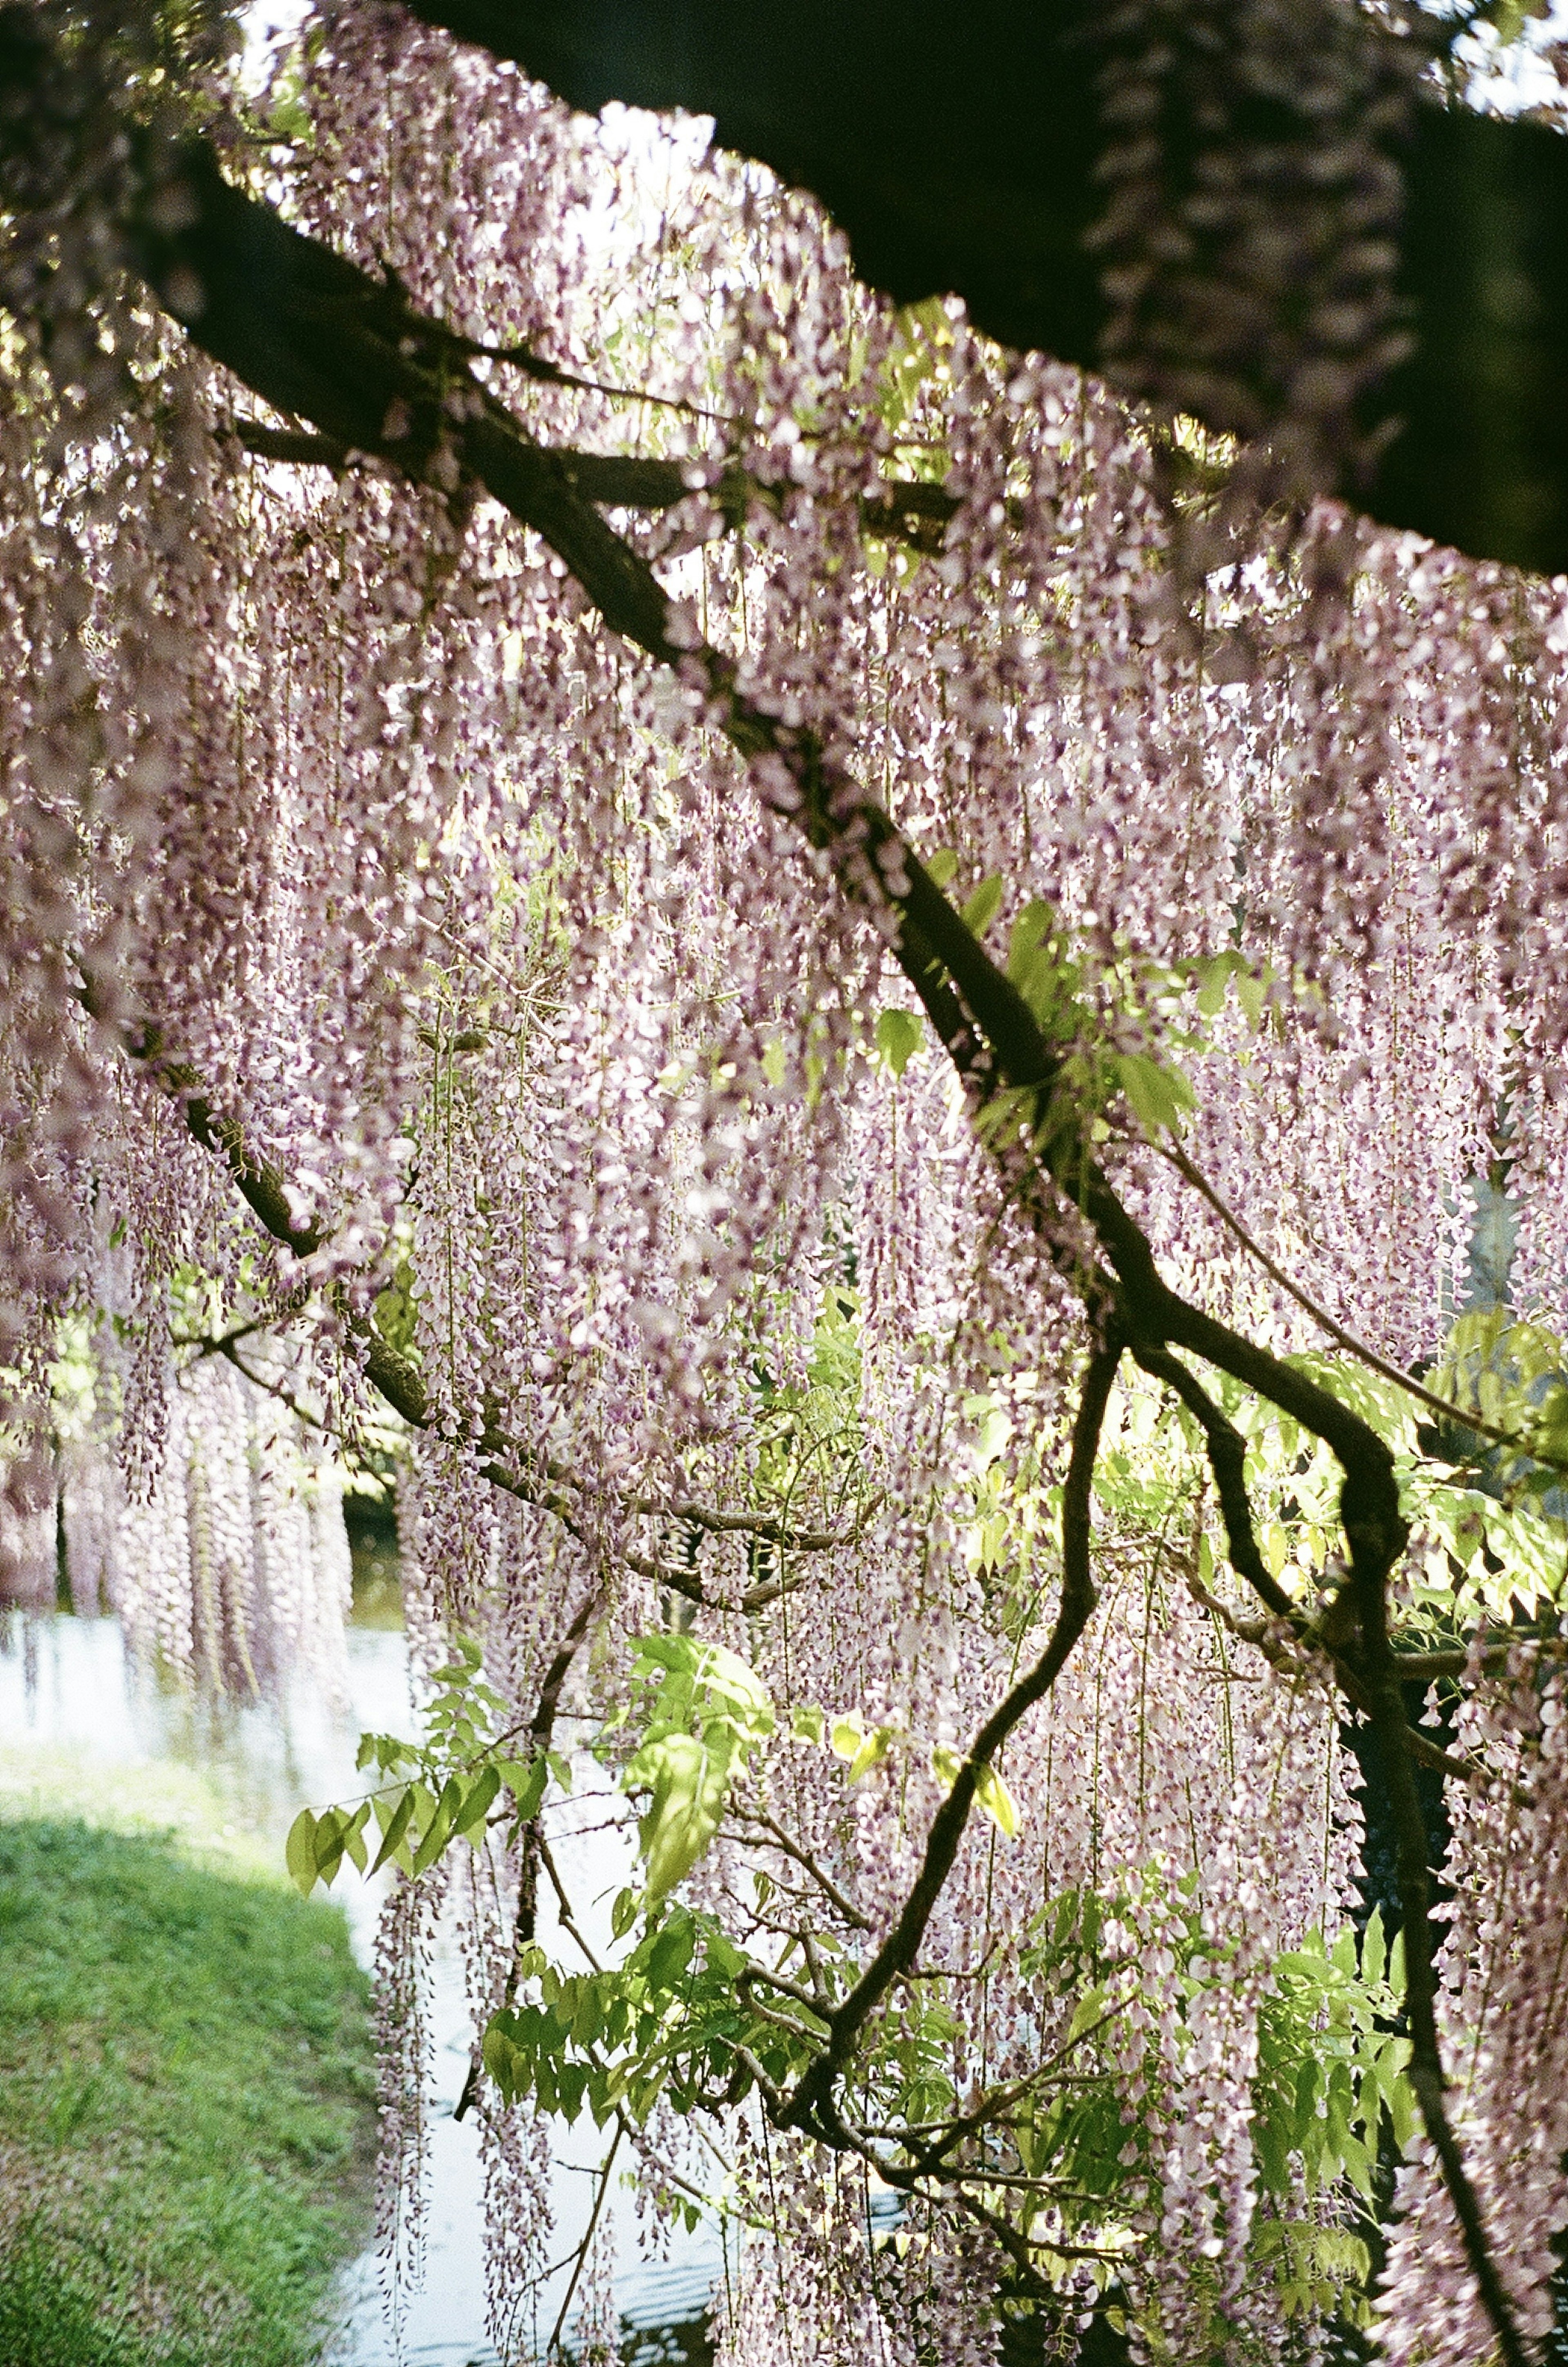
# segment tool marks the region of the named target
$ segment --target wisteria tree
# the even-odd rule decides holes
[[[1562,1680],[1568,821],[1562,587],[1379,527],[1321,493],[1371,453],[1399,319],[1389,259],[1400,190],[1370,133],[1425,71],[1408,28],[1338,1],[1237,11],[1217,74],[1302,93],[1292,210],[1214,150],[1176,315],[1156,300],[1173,249],[1157,142],[1126,139],[1106,204],[1124,387],[985,340],[951,301],[897,311],[861,284],[819,209],[679,121],[576,118],[513,65],[367,0],[321,7],[259,79],[215,15],[126,6],[0,14],[4,1362],[11,1535],[62,1502],[73,1583],[107,1582],[148,1644],[218,1684],[250,1685],[328,1630],[310,1492],[396,1432],[409,1621],[430,1704],[423,1736],[365,1738],[366,1796],[305,1813],[289,1843],[300,1884],[390,1863],[380,1950],[384,2233],[395,2273],[417,2259],[425,2055],[419,1970],[441,1914],[466,1934],[497,2344],[526,2353],[550,2244],[545,2165],[558,2114],[637,2164],[654,2214],[722,2209],[748,2257],[719,2313],[725,2361],[984,2360],[1009,2325],[1050,2357],[1524,2362],[1550,2338],[1555,2237],[1568,2222],[1568,1764]],[[550,1845],[594,1761],[639,1850],[600,1951]],[[1122,12],[1105,72],[1111,119],[1147,124],[1171,57],[1155,8]],[[1463,1313],[1474,1185],[1490,1178],[1517,1213],[1507,1305]],[[1269,436],[1227,441],[1226,375],[1268,335]],[[1170,382],[1176,318],[1214,321],[1191,416]],[[573,2276],[581,2345],[609,2337],[602,2248]],[[1441,1783],[1450,1834],[1438,1910],[1419,1781]],[[1360,1886],[1365,1825],[1395,1858],[1387,1916]]]

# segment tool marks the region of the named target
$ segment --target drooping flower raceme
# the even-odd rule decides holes
[[[386,1824],[312,1825],[308,1876],[379,1834],[402,1869],[382,1933],[388,2241],[407,2265],[425,2046],[417,1982],[438,1883],[467,1919],[499,2339],[511,2339],[543,2263],[545,2087],[638,2155],[650,2193],[716,2187],[705,2124],[759,2263],[720,2327],[735,2367],[787,2353],[808,2323],[815,2356],[990,2356],[998,2290],[1066,2339],[1075,2312],[1106,2308],[1144,2356],[1295,2358],[1310,2320],[1359,2294],[1368,2260],[1356,2226],[1404,2044],[1378,2026],[1382,1976],[1321,1946],[1355,1902],[1359,1810],[1339,1738],[1333,1609],[1347,1581],[1327,1451],[1235,1377],[1214,1385],[1257,1494],[1258,1584],[1218,1501],[1206,1432],[1156,1363],[1110,1397],[1087,1512],[1098,1605],[1049,1693],[976,1775],[967,1757],[985,1718],[1039,1659],[1063,1604],[1074,1519],[1068,1460],[1086,1355],[1104,1340],[1093,1195],[1072,1195],[1069,1138],[1142,1229],[1172,1291],[1336,1391],[1386,1441],[1418,1530],[1394,1610],[1418,1643],[1557,1614],[1551,1498],[1504,1505],[1442,1472],[1388,1371],[1439,1350],[1463,1288],[1472,1182],[1504,1171],[1521,1216],[1515,1288],[1541,1321],[1565,1320],[1560,590],[1320,508],[1193,574],[1195,510],[1173,511],[1170,437],[1201,488],[1227,463],[1198,433],[1118,407],[1093,380],[973,335],[954,305],[892,313],[854,280],[842,243],[807,200],[705,153],[692,127],[574,119],[523,77],[379,6],[322,8],[259,95],[213,78],[203,105],[235,179],[352,261],[450,379],[445,438],[407,469],[414,421],[389,409],[374,454],[259,402],[162,313],[117,250],[109,149],[85,96],[61,139],[77,148],[8,199],[32,226],[0,295],[1,1290],[13,1526],[64,1491],[73,1581],[114,1539],[131,1624],[220,1683],[325,1648],[333,1552],[307,1534],[333,1481],[308,1434],[364,1454],[389,1396],[406,1429],[400,1504],[411,1626],[422,1667],[481,1682],[440,1729],[446,1759],[373,1757]],[[1483,1641],[1472,1657],[1465,1746],[1529,1810],[1482,1786],[1457,1821],[1445,2033],[1497,2258],[1530,2258],[1568,2214],[1497,2001],[1561,2051],[1558,1704]],[[653,667],[467,464],[462,443],[486,399],[506,405],[665,586],[673,664]],[[1011,980],[1049,1052],[1020,1149],[1019,1104],[940,1043],[899,964],[900,844]],[[558,1759],[584,1735],[662,1871],[624,1917],[605,1980],[589,1982],[540,1838],[570,1828]],[[1475,2356],[1472,2268],[1417,2161],[1386,2310],[1391,2345]],[[790,2117],[792,2082],[903,1917],[957,1786],[975,1802],[913,1953],[844,2042],[839,2121]],[[62,1327],[86,1342],[106,1412],[96,1431],[62,1423]],[[679,1847],[646,1741],[651,1669],[696,1844]],[[720,1670],[742,1662],[767,1715],[716,1757]],[[896,2246],[868,2233],[873,2171],[907,2215]],[[96,106],[147,112],[130,67],[106,65]]]

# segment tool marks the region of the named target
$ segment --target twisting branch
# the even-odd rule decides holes
[[[549,1749],[565,1681],[601,1601],[601,1588],[590,1588],[569,1625],[546,1671],[527,1730],[532,1754],[536,1761]],[[515,2002],[522,1954],[535,1939],[536,1930],[538,1870],[545,1850],[540,1810],[525,1829],[519,1870],[519,1886],[511,1958],[503,1995],[503,2006],[509,2010]],[[463,2120],[476,2099],[482,2072],[482,2056],[477,2045],[470,2056],[469,2068],[453,2118]],[[549,1868],[552,1882],[558,1886],[553,1866]]]
[[[1142,1368],[1166,1384],[1194,1416],[1202,1430],[1226,1535],[1227,1553],[1232,1564],[1276,1617],[1295,1625],[1295,1604],[1269,1571],[1258,1546],[1245,1479],[1245,1439],[1183,1363],[1165,1351],[1143,1346],[1134,1352]]]
[[[1063,1580],[1057,1616],[1043,1653],[984,1723],[931,1826],[920,1869],[894,1927],[829,2020],[829,2042],[773,2116],[781,2125],[798,2127],[835,2143],[836,2088],[869,2016],[897,1978],[909,1971],[954,1860],[976,1795],[978,1780],[1022,1717],[1048,1693],[1089,1620],[1096,1600],[1091,1569],[1091,1484],[1106,1408],[1123,1349],[1119,1339],[1096,1349],[1089,1357],[1081,1389],[1063,1498]]]
[[[1373,1699],[1348,1636],[1329,1633],[1329,1621],[1314,1626],[1271,1576],[1258,1550],[1245,1479],[1246,1440],[1185,1365],[1170,1353],[1145,1349],[1135,1352],[1142,1368],[1168,1386],[1201,1424],[1226,1531],[1227,1553],[1233,1566],[1266,1604],[1276,1625],[1285,1625],[1298,1644],[1325,1653],[1343,1691],[1355,1704],[1371,1716]],[[1401,1711],[1402,1745],[1416,1761],[1471,1784],[1481,1772],[1450,1754],[1409,1725]],[[1193,1574],[1189,1584],[1197,1599],[1274,1661],[1280,1658],[1268,1633],[1268,1623],[1240,1623],[1203,1590]]]
[[[1258,1648],[1273,1666],[1289,1666],[1289,1656],[1282,1644],[1283,1622],[1242,1618],[1204,1587],[1193,1568],[1187,1571],[1188,1589],[1193,1599],[1232,1635]],[[1420,1763],[1471,1785],[1487,1781],[1486,1770],[1445,1751],[1420,1730],[1403,1725],[1404,1748]],[[1433,1676],[1460,1673],[1468,1660],[1464,1653],[1397,1654],[1396,1666],[1402,1682],[1414,1679],[1429,1682]],[[1337,1675],[1352,1700],[1371,1715],[1371,1696],[1363,1681],[1338,1656],[1330,1653]],[[1295,1641],[1325,1648],[1321,1636],[1314,1637],[1297,1623],[1290,1630]],[[1493,1666],[1504,1656],[1488,1656]]]
[[[222,1158],[238,1189],[268,1236],[300,1260],[311,1257],[328,1242],[331,1229],[323,1219],[299,1223],[284,1171],[254,1150],[242,1121],[215,1110],[196,1069],[168,1058],[158,1028],[120,1025],[117,1032],[123,1049],[179,1107],[193,1140]],[[503,1492],[553,1515],[591,1554],[599,1548],[577,1508],[559,1484],[568,1478],[562,1467],[513,1440],[488,1419],[476,1438],[481,1475]],[[852,1544],[862,1535],[883,1498],[872,1498],[847,1531],[802,1530],[771,1516],[726,1512],[686,1501],[671,1507],[647,1496],[626,1500],[623,1511],[671,1520],[717,1535],[746,1535],[783,1551],[816,1556]],[[367,1380],[412,1429],[429,1430],[434,1418],[418,1366],[387,1340],[375,1318],[338,1293],[337,1307]],[[627,1569],[705,1608],[711,1599],[694,1572],[623,1547],[618,1557]],[[227,1338],[191,1342],[203,1356],[217,1353],[319,1429],[322,1423],[240,1362],[234,1343],[262,1326],[253,1321]],[[736,1608],[751,1614],[806,1583],[807,1571],[758,1581],[740,1594]],[[87,976],[78,998],[92,1017],[104,1020],[108,1002],[102,980]]]
[[[1437,1983],[1426,1826],[1407,1750],[1398,1670],[1388,1630],[1386,1591],[1364,1571],[1357,1576],[1363,1656],[1371,1694],[1371,1721],[1382,1746],[1396,1840],[1397,1872],[1406,1967],[1405,2014],[1411,2051],[1409,2075],[1461,2228],[1465,2256],[1496,2338],[1504,2367],[1531,2367],[1496,2265],[1477,2196],[1446,2108],[1447,2083],[1436,2020]]]
[[[718,1535],[744,1534],[757,1541],[786,1550],[813,1552],[832,1549],[857,1541],[885,1501],[885,1491],[877,1490],[867,1500],[851,1528],[842,1532],[797,1529],[771,1516],[727,1512],[687,1501],[667,1505],[656,1498],[635,1496],[625,1499],[626,1510]]]
[[[572,1940],[594,1973],[604,1970],[601,1962],[577,1925],[572,1905],[548,1844],[536,1820],[539,1860],[549,1880],[557,1900],[558,1919],[562,1929]]]

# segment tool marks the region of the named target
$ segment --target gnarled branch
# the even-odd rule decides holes
[[[1097,1348],[1089,1357],[1081,1389],[1063,1498],[1063,1581],[1057,1615],[1043,1653],[986,1720],[955,1775],[952,1789],[932,1820],[920,1867],[897,1923],[829,2019],[829,2042],[774,2115],[781,2125],[798,2127],[835,2143],[836,2088],[867,2019],[900,1975],[908,1973],[953,1863],[976,1799],[979,1778],[1023,1716],[1048,1693],[1089,1620],[1096,1601],[1091,1570],[1090,1490],[1107,1404],[1122,1353],[1120,1340]]]

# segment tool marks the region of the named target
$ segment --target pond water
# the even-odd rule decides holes
[[[349,1703],[335,1712],[311,1685],[297,1684],[280,1706],[199,1706],[130,1667],[117,1619],[0,1612],[0,1802],[17,1807],[175,1830],[240,1871],[281,1867],[284,1835],[299,1806],[355,1793],[355,1750],[361,1730],[414,1731],[405,1638],[399,1627],[355,1625],[348,1635]],[[470,2032],[455,1943],[446,1936],[434,1960],[432,2025],[436,2053],[426,2271],[423,2290],[402,2301],[400,2359],[418,2367],[499,2367],[485,2329],[480,2176],[475,2123],[451,2117],[467,2073]],[[634,2193],[617,2183],[605,2206],[615,2237],[616,2299],[626,2322],[628,2355],[640,2361],[706,2359],[704,2307],[723,2264],[716,2228],[674,2237],[665,2261],[640,2259]],[[626,1877],[626,1846],[592,1810],[593,1790],[604,1780],[590,1761],[579,1772],[585,1832],[555,1846],[591,1944],[608,1932],[608,1902]],[[391,2367],[400,2353],[384,2313],[373,2252],[344,2274],[341,2331],[331,2353],[332,2367]],[[553,2259],[569,2259],[586,2225],[604,2143],[586,2114],[574,2130],[557,2127]],[[380,1890],[345,1871],[335,1887],[361,1958],[368,1963]],[[563,2267],[536,2299],[541,2340],[554,2325],[570,2277]],[[554,1938],[541,1916],[541,1941]]]

